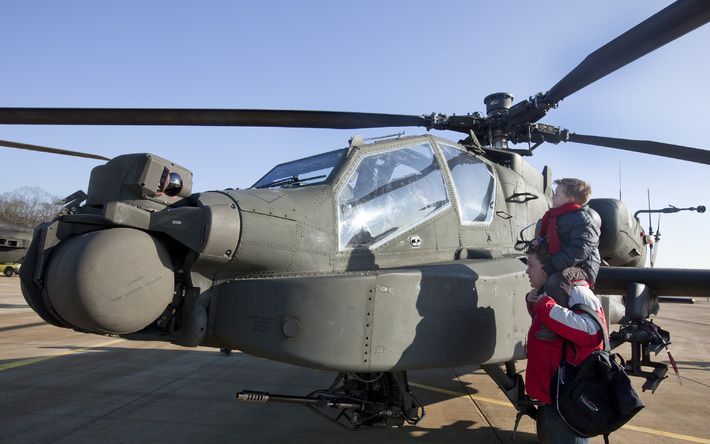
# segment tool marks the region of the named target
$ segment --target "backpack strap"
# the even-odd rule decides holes
[[[570,309],[573,311],[582,311],[587,314],[591,316],[593,320],[597,323],[601,330],[603,336],[604,346],[604,350],[608,352],[611,350],[608,336],[606,330],[603,325],[601,320],[598,315],[590,306],[583,304],[576,304]]]
[[[590,306],[583,304],[576,304],[570,308],[573,311],[582,311],[586,314],[590,315],[592,318],[599,326],[603,336],[604,348],[605,351],[610,352],[611,350],[608,336],[601,320],[597,314]],[[566,351],[568,340],[563,337],[563,341],[562,354],[560,362],[561,367],[566,361]]]

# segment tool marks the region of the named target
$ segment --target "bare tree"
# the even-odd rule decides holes
[[[60,199],[50,194],[39,187],[22,187],[12,191],[0,194],[0,221],[2,221],[32,228],[45,221],[53,219],[61,208],[61,206],[54,203]]]

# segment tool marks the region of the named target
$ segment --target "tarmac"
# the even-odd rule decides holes
[[[228,356],[210,348],[183,348],[164,343],[130,341],[112,337],[83,334],[45,324],[26,304],[19,290],[19,278],[0,276],[0,443],[228,443],[391,443],[410,442],[433,443],[511,443],[515,410],[488,377],[477,368],[452,368],[409,372],[410,385],[426,407],[426,416],[416,425],[384,430],[347,431],[298,405],[240,403],[233,398],[236,391],[246,389],[299,396],[329,386],[336,374],[296,367],[235,352]],[[642,393],[646,408],[610,438],[615,443],[710,443],[710,302],[703,298],[694,304],[664,303],[655,322],[671,332],[672,350],[680,371],[680,381],[672,372],[654,394]],[[515,443],[536,443],[534,422],[527,417],[521,421]],[[667,361],[667,356],[662,352],[654,360]],[[639,392],[643,380],[633,378]],[[629,349],[618,350],[629,358]],[[592,443],[602,443],[602,438],[593,438]]]

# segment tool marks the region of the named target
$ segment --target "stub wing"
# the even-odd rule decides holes
[[[710,297],[710,269],[685,269],[663,268],[617,267],[601,267],[597,279],[595,291],[600,294],[626,294],[630,284],[639,283],[652,288],[658,295],[669,296],[683,296]]]

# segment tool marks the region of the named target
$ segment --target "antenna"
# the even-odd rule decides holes
[[[644,233],[646,239],[650,238],[653,241],[647,242],[651,255],[651,267],[653,267],[655,262],[655,257],[658,251],[658,242],[660,239],[660,217],[661,213],[669,214],[684,211],[695,211],[699,213],[703,213],[706,211],[706,207],[702,205],[695,207],[679,208],[669,204],[668,207],[660,209],[650,209],[650,190],[647,190],[648,203],[649,209],[647,210],[638,210],[633,215],[634,218],[640,225],[641,223],[639,216],[640,213],[648,213],[649,221],[649,229],[648,233]],[[657,225],[656,234],[653,233],[651,218],[651,213],[658,213],[659,215]]]
[[[647,188],[646,189],[646,197],[648,200],[648,233],[649,235],[653,234],[653,228],[651,225],[651,190]]]
[[[619,165],[618,169],[619,175],[619,199],[621,202],[622,198],[622,177],[621,160],[619,160]]]
[[[653,234],[651,213],[650,190],[651,189],[647,188],[648,215],[649,221],[649,230],[647,234],[649,241],[649,262],[651,267],[654,268],[655,259],[655,255]]]
[[[652,245],[650,257],[650,265],[652,268],[655,267],[656,257],[658,253],[658,249],[659,247],[658,243],[660,239],[660,223],[661,213],[658,213],[656,232],[653,238],[654,243]],[[648,217],[651,217],[650,212]]]

